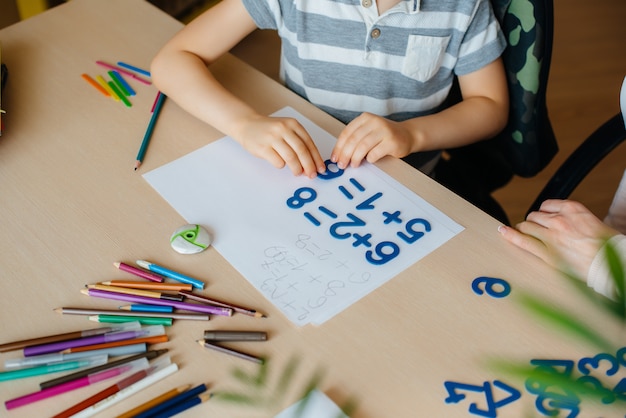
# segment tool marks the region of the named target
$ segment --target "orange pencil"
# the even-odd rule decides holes
[[[175,388],[156,397],[132,409],[116,417],[117,418],[130,418],[135,416],[178,395],[188,390],[192,386],[188,384]]]
[[[137,344],[142,343],[153,344],[170,341],[167,335],[158,335],[160,336],[155,336],[132,339],[99,344],[94,345],[71,348],[62,351],[61,353],[64,354],[87,351],[121,346],[126,345]]]
[[[80,76],[84,79],[95,88],[102,94],[107,97],[110,97],[110,94],[95,80],[87,74],[83,74]]]
[[[161,290],[166,290],[177,291],[184,290],[191,291],[193,287],[191,284],[177,283],[161,283],[145,281],[110,280],[110,281],[101,282],[102,285],[130,288],[138,289]]]

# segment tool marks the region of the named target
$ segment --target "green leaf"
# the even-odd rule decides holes
[[[598,293],[587,285],[584,279],[582,279],[572,274],[566,272],[564,275],[570,284],[591,302],[596,306],[601,308],[613,315],[619,319],[622,320],[626,319],[624,307],[620,304]]]
[[[557,307],[552,303],[545,302],[527,294],[521,293],[518,297],[522,305],[531,312],[540,318],[550,323],[554,326],[577,337],[578,337],[593,345],[609,352],[613,350],[614,346],[601,335],[580,321],[573,315],[568,313],[562,308]]]
[[[266,399],[262,397],[246,395],[241,393],[231,392],[214,392],[213,397],[217,400],[238,404],[240,405],[255,406],[266,404]]]
[[[618,301],[622,309],[622,317],[625,318],[626,308],[626,304],[625,285],[626,275],[619,255],[614,246],[609,241],[604,245],[604,249],[610,272],[615,285]]]

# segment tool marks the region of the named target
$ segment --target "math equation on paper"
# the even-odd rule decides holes
[[[231,138],[225,137],[144,175],[146,180],[190,223],[201,224],[212,230],[214,248],[287,317],[297,325],[320,324],[337,314],[449,240],[463,229],[443,213],[374,165],[365,163],[359,167],[342,170],[330,161],[326,162],[327,172],[314,179],[293,176],[288,169],[277,170],[268,163],[249,154]],[[335,141],[333,137],[291,108],[284,108],[274,116],[296,118],[315,139],[322,155],[329,155]]]

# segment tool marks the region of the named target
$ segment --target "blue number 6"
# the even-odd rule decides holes
[[[497,298],[503,298],[509,295],[511,291],[511,287],[508,282],[503,279],[498,278],[486,277],[479,277],[474,279],[472,283],[472,289],[477,295],[481,295],[485,293],[492,297]],[[480,288],[481,283],[485,283],[484,290]],[[494,288],[500,285],[501,289]]]

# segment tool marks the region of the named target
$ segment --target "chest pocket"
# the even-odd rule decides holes
[[[409,35],[406,52],[401,72],[406,76],[421,82],[425,82],[434,76],[441,66],[444,58],[446,49],[451,37],[438,37],[418,35]]]

